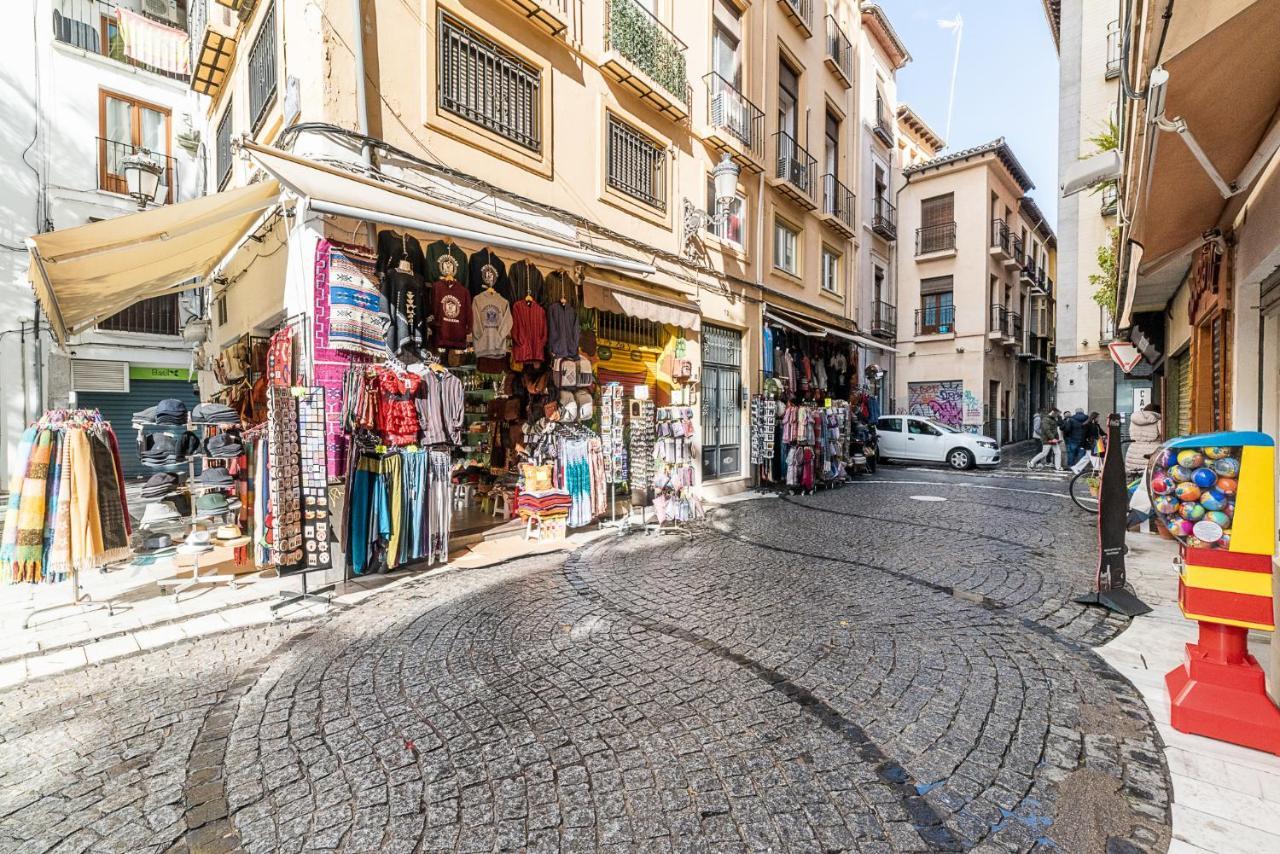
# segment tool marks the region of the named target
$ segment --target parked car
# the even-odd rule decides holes
[[[1001,461],[1001,452],[998,443],[990,437],[964,432],[931,418],[907,415],[890,415],[881,417],[877,424],[880,455],[882,459],[931,462],[944,462],[954,469],[965,470],[977,466],[995,466]]]

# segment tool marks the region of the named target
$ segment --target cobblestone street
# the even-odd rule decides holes
[[[883,851],[958,850],[1163,851],[1168,843],[1169,789],[1158,736],[1139,694],[1091,651],[1126,625],[1069,601],[1091,583],[1095,534],[1054,482],[887,470],[832,493],[722,505],[692,536],[605,538],[580,551],[426,578],[317,620],[230,632],[26,685],[0,695],[0,844],[3,851],[221,851],[762,850]]]

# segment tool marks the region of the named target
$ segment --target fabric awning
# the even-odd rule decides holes
[[[503,224],[469,212],[452,208],[429,196],[329,166],[301,159],[285,152],[245,142],[241,144],[260,165],[290,191],[307,199],[312,210],[461,240],[495,248],[505,248],[532,255],[581,263],[646,276],[657,271],[650,263],[617,256]]]
[[[698,307],[692,303],[681,303],[675,300],[629,290],[615,284],[589,279],[583,283],[583,302],[585,307],[622,314],[693,331],[701,330],[701,319]]]
[[[241,188],[78,227],[36,235],[26,240],[31,259],[28,276],[58,342],[65,343],[67,338],[142,300],[169,293],[185,283],[208,276],[252,227],[265,210],[278,202],[280,189],[276,181],[266,181]]]
[[[875,339],[842,330],[818,320],[791,313],[772,305],[765,305],[765,318],[793,331],[815,338],[832,337],[843,339],[866,347],[894,353],[898,352],[894,347]]]

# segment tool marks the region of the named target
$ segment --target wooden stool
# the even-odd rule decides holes
[[[492,508],[491,515],[496,517],[500,515],[505,519],[509,519],[511,515],[510,502],[510,497],[504,490],[495,490],[490,493]]]

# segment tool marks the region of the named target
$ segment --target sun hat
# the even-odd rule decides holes
[[[186,554],[196,554],[209,551],[213,549],[208,531],[196,529],[189,533],[185,539],[182,545],[178,547],[178,552]]]
[[[143,527],[150,525],[178,519],[180,515],[172,502],[162,501],[148,504],[144,511],[141,523]]]
[[[243,535],[238,525],[230,524],[219,526],[214,536],[215,539],[222,541],[240,539]]]

